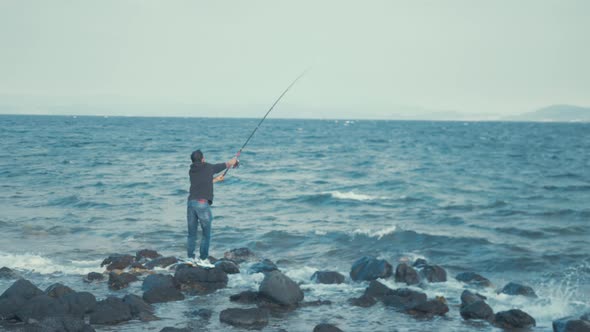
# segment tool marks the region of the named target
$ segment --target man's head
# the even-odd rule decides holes
[[[204,156],[201,150],[196,150],[191,153],[191,160],[193,163],[198,162],[204,162]]]

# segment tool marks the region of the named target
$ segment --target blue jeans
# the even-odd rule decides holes
[[[210,243],[211,233],[212,214],[210,206],[207,202],[200,202],[193,200],[189,200],[187,203],[187,222],[188,226],[187,249],[187,256],[191,258],[195,257],[195,251],[197,236],[197,230],[199,222],[200,222],[202,230],[202,237],[200,247],[200,258],[203,259],[208,258],[209,247]]]

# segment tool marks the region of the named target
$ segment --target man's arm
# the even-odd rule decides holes
[[[233,167],[237,162],[237,160],[235,157],[224,163],[214,164],[213,167],[213,173],[215,174],[220,172],[226,169],[227,168]]]

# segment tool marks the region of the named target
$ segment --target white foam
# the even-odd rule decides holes
[[[15,270],[28,271],[46,274],[61,273],[75,275],[83,275],[95,271],[99,268],[101,261],[99,260],[75,260],[69,261],[69,264],[62,264],[54,262],[52,259],[35,254],[30,253],[20,254],[13,254],[4,252],[0,252],[0,266],[5,266]]]
[[[397,228],[397,226],[393,225],[382,229],[373,230],[369,229],[357,229],[353,231],[354,236],[355,235],[365,235],[369,237],[377,237],[375,238],[380,239],[384,236],[391,234],[395,232]]]
[[[345,200],[366,201],[368,201],[378,199],[378,197],[375,197],[363,194],[357,194],[352,191],[348,192],[332,191],[326,193],[330,194],[333,198]]]

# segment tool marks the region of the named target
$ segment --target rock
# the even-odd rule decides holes
[[[19,298],[23,299],[28,300],[36,296],[44,294],[43,292],[29,281],[25,279],[20,279],[15,282],[1,295],[0,294],[0,299],[11,298]]]
[[[378,281],[375,280],[370,282],[369,286],[365,289],[365,291],[364,295],[372,297],[376,299],[381,299],[384,297],[393,293],[393,290],[389,288],[383,284]]]
[[[413,267],[416,268],[422,268],[428,264],[426,260],[421,258],[417,258],[413,264]]]
[[[50,286],[45,290],[45,294],[51,297],[56,298],[60,298],[67,294],[71,293],[75,293],[75,291],[68,287],[60,283],[55,283]]]
[[[95,281],[101,281],[105,279],[105,278],[104,274],[95,272],[91,272],[87,274],[87,275],[84,279],[85,282],[89,283]]]
[[[349,303],[354,306],[363,307],[369,307],[373,306],[377,302],[374,297],[369,296],[365,294],[363,294],[363,295],[357,298],[353,298],[349,299]]]
[[[19,278],[19,274],[11,269],[7,267],[4,267],[0,268],[0,279],[14,279]]]
[[[344,282],[345,278],[345,276],[335,271],[317,271],[312,275],[311,279],[317,283],[322,284],[340,284]]]
[[[511,282],[504,286],[504,288],[498,293],[501,293],[511,295],[520,295],[528,297],[537,298],[537,296],[532,288],[528,286],[516,283]]]
[[[28,300],[18,297],[12,297],[0,299],[0,320],[9,320],[16,319],[16,314],[17,310],[25,304]]]
[[[261,273],[273,271],[278,270],[278,267],[272,261],[268,259],[263,259],[265,260],[256,263],[251,266],[248,271],[250,274],[257,273]]]
[[[47,317],[62,316],[66,314],[68,309],[62,302],[52,297],[43,294],[34,297],[26,302],[16,311],[16,317],[23,322],[28,322],[30,318],[38,321]]]
[[[495,324],[500,327],[505,329],[528,328],[536,326],[536,322],[533,317],[532,317],[525,312],[518,309],[512,309],[510,310],[496,313],[495,318]]]
[[[131,282],[138,281],[138,279],[135,275],[128,273],[124,273],[118,274],[114,272],[110,272],[109,274],[109,278],[108,283],[110,289],[115,290],[119,290],[128,287]]]
[[[131,313],[132,317],[140,320],[145,322],[150,321],[159,320],[154,314],[154,310],[153,306],[147,303],[140,297],[136,295],[132,294],[128,294],[123,298],[123,302],[129,306]]]
[[[184,296],[178,289],[172,276],[161,274],[156,274],[146,277],[141,288],[144,290],[143,299],[149,304],[183,300]]]
[[[586,320],[580,319],[575,319],[572,317],[566,317],[553,321],[552,325],[554,332],[590,332],[590,322]]]
[[[222,259],[224,260],[220,260],[215,263],[215,267],[220,269],[224,271],[227,274],[236,274],[240,273],[239,267],[238,266],[235,262],[228,260]]]
[[[246,304],[257,304],[260,300],[259,295],[260,297],[259,292],[253,291],[245,291],[238,294],[232,295],[230,297],[230,301],[235,302]]]
[[[590,312],[588,312],[584,314],[579,318],[582,320],[590,321]]]
[[[95,324],[112,325],[131,320],[133,318],[131,312],[129,305],[124,302],[120,299],[115,297],[107,297],[106,299],[98,302],[95,308],[90,315],[90,324]]]
[[[138,262],[134,262],[130,267],[134,273],[141,272],[145,272],[143,271],[148,270],[144,265]]]
[[[461,302],[460,313],[463,319],[467,320],[472,319],[480,319],[489,321],[493,321],[494,317],[494,313],[490,306],[484,302],[484,298],[478,294],[474,294],[467,290],[465,290],[461,296]]]
[[[73,293],[68,293],[59,298],[60,302],[66,306],[68,314],[77,317],[82,318],[87,313],[91,312],[95,308],[97,303],[96,299],[94,295],[88,292],[71,292]]]
[[[260,293],[272,301],[283,306],[295,306],[304,299],[304,295],[298,284],[279,271],[273,271],[266,274],[259,288]]]
[[[135,259],[137,262],[141,262],[150,259],[155,259],[161,257],[162,257],[157,251],[148,249],[142,249],[144,250],[137,251],[136,254]]]
[[[447,277],[446,272],[443,268],[437,265],[424,265],[420,271],[420,275],[425,279],[432,283],[437,282],[445,282],[447,281]]]
[[[402,288],[398,289],[392,290],[391,294],[387,295],[382,298],[382,302],[387,306],[390,306],[402,311],[410,310],[427,301],[427,297],[426,294],[406,288]]]
[[[456,275],[455,279],[461,282],[463,282],[476,287],[491,287],[493,286],[490,280],[474,272],[463,272]]]
[[[175,282],[179,285],[181,290],[203,294],[210,293],[227,286],[228,278],[227,274],[220,268],[214,268],[210,269],[197,266],[184,266],[176,270],[174,277]]]
[[[420,278],[417,272],[414,268],[410,266],[405,263],[402,263],[397,266],[395,273],[395,282],[403,282],[409,285],[420,284]]]
[[[24,331],[29,332],[94,332],[95,330],[89,325],[85,323],[84,319],[68,316],[59,316],[57,317],[46,317],[40,321],[36,321],[24,325]]]
[[[116,270],[114,269],[122,270],[130,266],[135,260],[134,256],[129,255],[113,254],[108,257],[101,262],[101,267],[107,265],[106,269],[109,271]]]
[[[150,269],[150,270],[156,268],[154,267],[158,267],[165,268],[178,262],[178,258],[171,256],[167,257],[160,257],[152,260],[144,264],[145,268]]]
[[[332,303],[332,301],[328,300],[316,300],[314,301],[310,301],[302,302],[300,303],[300,307],[314,307],[326,305],[331,305]]]
[[[374,257],[366,256],[354,262],[351,268],[350,275],[352,280],[356,281],[371,280],[375,280],[379,278],[389,278],[392,274],[392,266],[388,262],[384,260],[380,260]]]
[[[159,331],[162,332],[192,332],[193,330],[189,328],[180,328],[170,327],[166,327]]]
[[[314,327],[313,332],[343,332],[342,330],[335,326],[330,324],[324,323],[320,324],[319,324]]]
[[[236,249],[233,249],[228,252],[224,252],[224,258],[231,260],[239,264],[240,264],[247,261],[252,261],[257,260],[257,257],[250,249],[246,248],[240,248]]]
[[[261,329],[268,325],[269,317],[269,311],[265,309],[253,308],[249,309],[235,308],[224,309],[220,314],[220,321],[227,324],[238,327],[250,329]]]
[[[406,311],[411,314],[416,315],[431,317],[436,315],[441,316],[446,314],[449,310],[449,309],[444,298],[437,298],[420,303]]]
[[[213,315],[213,311],[209,309],[199,309],[197,310],[192,311],[187,315],[190,317],[197,317],[205,320],[209,320],[212,316]]]

